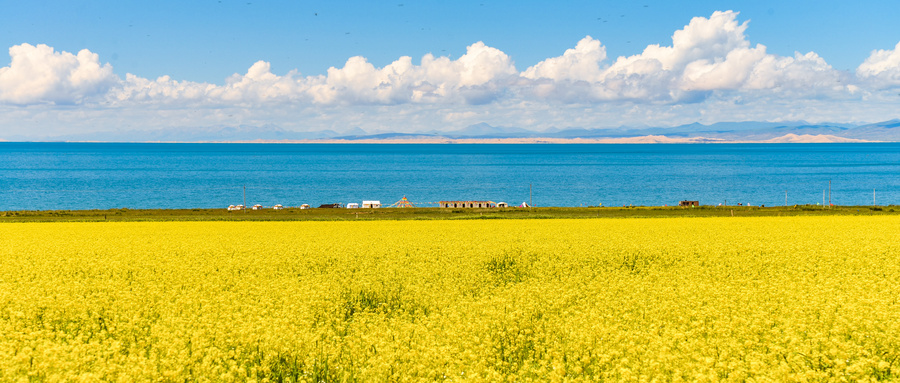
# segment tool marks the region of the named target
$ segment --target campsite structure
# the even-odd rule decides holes
[[[406,196],[403,196],[400,200],[391,205],[387,207],[394,208],[412,208],[416,207],[415,205],[408,200]]]
[[[497,205],[492,201],[440,201],[438,205],[442,208],[493,208]]]

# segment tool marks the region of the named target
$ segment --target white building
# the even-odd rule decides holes
[[[258,204],[252,206],[252,210],[260,210],[264,207],[262,205]]]
[[[348,203],[346,206],[347,209],[354,209],[359,208],[359,204],[357,203]]]
[[[242,205],[230,205],[228,208],[229,211],[233,211],[244,210],[246,206]]]
[[[306,209],[310,209],[310,205],[308,204],[301,204],[300,209],[304,210]]]
[[[365,199],[362,203],[362,208],[381,208],[381,204],[380,201],[365,201]]]
[[[283,205],[279,204],[277,204],[273,206],[273,209],[276,210],[282,210],[284,208]]]

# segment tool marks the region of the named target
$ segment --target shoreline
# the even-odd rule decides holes
[[[657,206],[611,207],[457,208],[380,208],[370,209],[323,208],[303,209],[288,207],[281,210],[252,210],[228,211],[224,208],[150,209],[62,210],[34,210],[0,211],[0,223],[47,222],[143,222],[166,221],[361,221],[384,220],[446,220],[497,219],[590,219],[645,218],[710,217],[837,216],[857,215],[872,216],[900,216],[900,205],[858,206],[840,206],[802,205],[765,207],[753,206],[713,206],[705,205],[698,207]]]
[[[89,140],[81,141],[77,140],[65,141],[0,141],[4,143],[156,143],[174,144],[179,143],[213,143],[218,144],[233,143],[248,144],[252,143],[267,144],[775,144],[786,143],[790,144],[809,143],[889,143],[898,141],[881,141],[854,139],[830,135],[805,135],[787,134],[783,136],[773,138],[756,140],[746,139],[725,139],[709,137],[695,137],[675,138],[662,135],[651,135],[630,137],[582,138],[559,138],[537,137],[509,138],[460,138],[438,137],[398,138],[386,138],[382,139],[372,138],[348,139],[337,138],[319,139],[286,139],[276,140],[270,139],[236,140],[166,141],[99,141]]]

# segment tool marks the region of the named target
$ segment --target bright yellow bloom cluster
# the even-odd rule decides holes
[[[857,381],[898,380],[900,373],[900,224],[898,217],[772,217],[768,218],[685,218],[651,219],[298,222],[25,223],[0,225],[0,381],[423,381]]]

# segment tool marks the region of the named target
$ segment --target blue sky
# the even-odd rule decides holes
[[[543,2],[447,1],[342,2],[201,0],[197,1],[0,2],[0,44],[10,49],[11,56],[0,58],[0,137],[34,136],[110,130],[189,129],[208,126],[269,125],[294,130],[426,131],[433,129],[456,129],[480,122],[538,130],[555,127],[671,126],[689,122],[806,120],[816,122],[873,122],[896,117],[900,79],[900,24],[895,21],[900,5],[892,1],[691,1],[595,1]],[[672,40],[682,30],[681,50]],[[655,45],[672,50],[647,50]],[[428,54],[432,64],[422,62]]]

